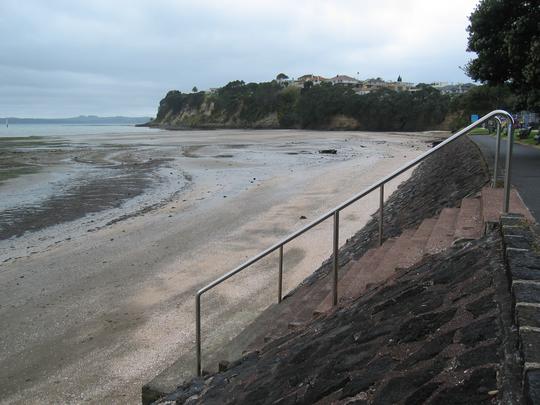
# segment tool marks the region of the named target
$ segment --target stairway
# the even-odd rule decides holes
[[[475,196],[462,199],[460,208],[443,208],[438,216],[426,219],[415,229],[405,229],[399,237],[387,239],[381,246],[368,250],[360,259],[351,262],[344,268],[340,270],[338,288],[339,304],[343,305],[361,295],[370,285],[382,282],[390,278],[398,268],[407,268],[420,262],[424,256],[439,253],[455,244],[477,239],[483,236],[487,225],[491,222],[498,222],[502,212],[503,190],[485,187]],[[327,277],[302,294],[295,294],[277,306],[284,306],[272,321],[270,327],[262,328],[258,325],[262,333],[255,337],[246,347],[247,351],[258,350],[267,342],[287,335],[290,330],[310,321],[315,316],[319,316],[333,310],[332,277]],[[511,189],[510,212],[523,214],[529,221],[535,222],[516,190]]]
[[[426,255],[435,254],[453,245],[482,237],[490,223],[498,222],[502,212],[503,190],[485,188],[476,195],[462,200],[458,208],[444,207],[437,216],[424,219],[415,229],[405,229],[397,238],[389,238],[380,246],[369,250],[356,261],[351,261],[340,268],[338,275],[338,286],[339,308],[358,297],[372,285],[380,283],[392,277],[397,269],[410,267],[421,262]],[[217,370],[219,362],[226,369],[226,363],[238,359],[243,353],[266,349],[280,344],[295,335],[290,332],[317,317],[334,310],[332,291],[332,275],[328,274],[298,288],[293,294],[287,295],[281,303],[272,305],[263,312],[249,325],[219,350],[210,354],[205,360],[205,369],[211,372]],[[186,371],[185,364],[194,362],[194,358],[182,357],[143,388],[143,402],[148,403],[173,389]],[[515,190],[511,190],[510,212],[522,214],[533,224],[534,219]]]
[[[486,224],[490,222],[498,222],[502,211],[503,189],[493,189],[486,186],[477,196],[463,199],[459,208],[444,208],[437,217],[425,219],[418,228],[405,230],[398,238],[388,240],[379,247],[367,252],[362,258],[352,264],[350,269],[340,282],[341,286],[340,301],[345,302],[356,298],[372,283],[384,281],[390,277],[396,269],[409,267],[419,262],[425,254],[436,254],[448,248],[456,243],[480,238],[484,233]],[[516,190],[512,188],[510,203],[510,211],[524,214],[530,221],[534,221],[532,216],[522,201]],[[332,310],[332,296],[330,293],[317,307],[314,312],[315,316]]]

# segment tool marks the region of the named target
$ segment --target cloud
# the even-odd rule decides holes
[[[305,73],[316,73],[330,76],[339,73],[354,75],[359,71],[360,78],[379,76],[393,80],[399,73],[408,81],[467,81],[459,66],[464,65],[470,56],[465,53],[467,18],[475,6],[476,0],[455,0],[451,3],[425,0],[301,1],[219,1],[201,0],[194,2],[172,0],[116,1],[18,0],[2,0],[0,7],[0,115],[62,116],[76,114],[154,114],[160,100],[168,89],[188,91],[195,85],[202,89],[222,85],[231,80],[260,81],[269,80],[282,71],[295,77]]]

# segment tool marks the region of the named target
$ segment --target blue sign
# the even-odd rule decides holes
[[[478,121],[479,117],[477,114],[472,114],[471,117],[471,123],[473,123],[477,121]]]

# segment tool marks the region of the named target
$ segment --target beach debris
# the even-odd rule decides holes
[[[307,217],[303,215],[301,215],[300,218],[302,220],[307,219]]]
[[[319,150],[319,153],[322,154],[337,154],[337,150],[335,149],[322,149],[324,150]]]

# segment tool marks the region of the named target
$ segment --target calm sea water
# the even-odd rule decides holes
[[[49,136],[68,137],[75,137],[79,135],[98,135],[110,133],[118,134],[127,133],[146,133],[159,132],[159,129],[141,127],[137,127],[129,125],[79,125],[57,124],[11,124],[7,128],[3,122],[0,126],[0,138],[11,137],[27,137],[34,136],[45,137]]]

